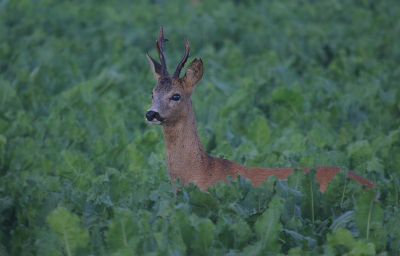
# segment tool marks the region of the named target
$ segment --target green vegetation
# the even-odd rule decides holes
[[[0,5],[0,218],[0,255],[274,255],[278,253],[296,255],[399,255],[400,239],[400,15],[399,1],[214,1],[210,0],[138,1],[97,1],[1,0]],[[319,193],[313,172],[306,175],[297,169],[286,181],[271,177],[258,187],[252,187],[249,181],[240,178],[230,184],[222,182],[210,187],[207,195],[193,185],[182,188],[176,198],[166,172],[164,141],[160,127],[150,126],[143,119],[150,104],[150,92],[155,85],[145,53],[157,56],[154,44],[161,23],[170,42],[166,43],[166,56],[170,69],[175,68],[184,51],[184,36],[190,41],[192,57],[203,58],[206,74],[192,97],[200,136],[208,152],[251,166],[268,167],[289,167],[331,165],[343,166],[343,171],[332,180],[324,194]],[[348,168],[374,181],[377,189],[365,192],[357,183],[344,179]],[[380,202],[373,200],[380,193]]]

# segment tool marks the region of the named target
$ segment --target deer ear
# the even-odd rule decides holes
[[[194,59],[191,63],[186,70],[186,72],[183,78],[183,82],[188,86],[193,87],[200,81],[203,75],[203,63],[201,59]]]
[[[155,60],[147,53],[146,54],[148,59],[150,63],[153,74],[157,81],[161,75],[161,67],[162,67],[160,63],[159,63]]]

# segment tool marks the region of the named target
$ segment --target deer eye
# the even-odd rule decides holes
[[[177,101],[179,101],[181,97],[179,94],[174,94],[171,98],[170,100]]]

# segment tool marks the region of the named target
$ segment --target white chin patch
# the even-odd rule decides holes
[[[156,120],[150,121],[146,120],[147,122],[153,125],[159,125],[162,123],[160,121]]]

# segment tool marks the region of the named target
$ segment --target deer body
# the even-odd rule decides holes
[[[180,177],[181,184],[185,185],[191,182],[195,183],[198,187],[205,191],[209,186],[219,181],[226,180],[227,176],[231,175],[234,179],[238,173],[243,177],[250,179],[255,186],[259,185],[270,176],[273,175],[280,179],[285,179],[293,172],[293,168],[279,168],[271,169],[247,167],[225,159],[215,158],[206,153],[199,139],[195,119],[192,103],[190,97],[193,92],[194,87],[199,81],[203,74],[203,65],[201,60],[196,59],[189,65],[183,78],[179,78],[179,74],[189,55],[189,43],[185,38],[186,48],[184,56],[173,76],[169,76],[166,68],[165,59],[163,51],[163,43],[169,40],[164,38],[162,26],[161,28],[160,35],[156,43],[161,63],[161,65],[148,55],[153,73],[158,82],[152,93],[153,97],[153,105],[146,114],[146,118],[149,123],[162,125],[166,146],[166,159],[168,172],[172,181]],[[316,179],[320,186],[320,191],[323,192],[330,181],[341,168],[339,167],[315,167],[316,172]],[[371,189],[374,185],[371,181],[350,171],[347,176]],[[307,173],[310,169],[302,167],[301,169]]]

